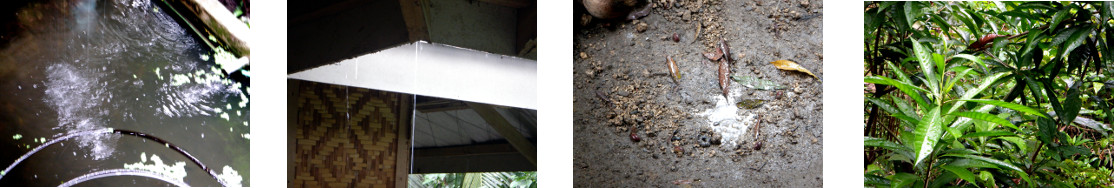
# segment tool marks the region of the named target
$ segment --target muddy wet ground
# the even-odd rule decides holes
[[[574,173],[576,187],[736,187],[740,186],[813,187],[822,186],[822,81],[803,73],[776,69],[770,62],[783,59],[794,61],[822,78],[824,74],[822,48],[822,2],[817,0],[805,1],[702,1],[652,0],[652,14],[636,21],[587,20],[582,8],[577,7],[574,37]],[[730,67],[731,75],[754,76],[788,86],[782,90],[755,90],[732,81],[728,99],[723,96],[717,76],[718,64],[700,55],[712,51],[722,38],[728,43],[735,61]],[[763,99],[768,101],[756,109],[738,109],[734,103],[742,99]],[[671,55],[678,65],[683,77],[675,82],[671,77],[666,60]],[[672,41],[675,33],[680,42]]]

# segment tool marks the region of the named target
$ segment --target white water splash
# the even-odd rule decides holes
[[[100,77],[96,75],[96,71],[85,71],[68,64],[55,64],[46,69],[48,78],[45,101],[58,112],[58,126],[53,129],[62,129],[69,133],[95,130],[104,128],[105,118],[109,112],[103,105],[112,101],[112,95],[107,92],[106,85],[100,82]],[[115,140],[119,137],[115,135],[95,134],[82,136],[76,139],[81,147],[90,150],[91,157],[97,160],[107,158],[115,149]]]

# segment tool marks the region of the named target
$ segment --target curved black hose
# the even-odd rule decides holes
[[[116,176],[137,176],[150,178],[160,180],[175,186],[184,187],[191,187],[187,184],[179,180],[160,174],[149,171],[128,169],[114,169],[110,170],[98,171],[83,175],[60,184],[58,187],[70,187],[91,180]]]
[[[223,186],[228,186],[222,179],[218,178],[214,171],[213,171],[196,158],[183,149],[168,142],[160,138],[140,132],[130,130],[107,128],[106,129],[102,129],[72,133],[60,136],[48,141],[41,145],[33,149],[19,158],[0,173],[0,179],[2,179],[6,173],[31,155],[48,146],[63,140],[69,139],[77,136],[95,134],[121,134],[134,136],[158,142],[179,153],[189,159],[195,164],[199,166],[219,183]]]

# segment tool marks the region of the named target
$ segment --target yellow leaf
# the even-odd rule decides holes
[[[778,68],[778,69],[787,70],[793,70],[803,72],[808,74],[814,77],[815,78],[819,79],[818,77],[805,68],[794,62],[786,60],[776,60],[778,61],[769,62],[772,64]]]

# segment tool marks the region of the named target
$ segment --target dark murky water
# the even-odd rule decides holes
[[[0,32],[0,117],[0,170],[9,166],[21,156],[44,142],[67,134],[108,128],[132,130],[159,137],[189,152],[218,174],[228,175],[245,186],[249,185],[249,112],[246,86],[224,77],[212,61],[212,52],[160,6],[146,0],[53,0],[47,1],[3,3],[22,7],[13,12],[1,12],[0,21],[6,31]],[[0,172],[0,186],[54,186],[92,172],[121,169],[160,170],[163,176],[177,177],[192,186],[221,186],[218,182],[184,156],[157,142],[127,135],[98,134],[76,137],[53,144],[30,156],[9,171]],[[133,176],[114,176],[76,184],[80,186],[156,186],[171,185],[157,179]]]

